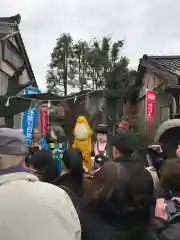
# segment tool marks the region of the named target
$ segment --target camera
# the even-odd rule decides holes
[[[107,157],[103,155],[99,154],[100,155],[96,155],[94,159],[94,161],[95,163],[100,165],[101,166],[107,161]]]

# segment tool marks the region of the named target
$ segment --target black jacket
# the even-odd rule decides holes
[[[139,163],[133,165],[132,162],[125,161],[121,158],[121,164],[125,166],[129,169],[130,176],[129,183],[132,188],[131,190],[133,193],[134,200],[132,204],[132,208],[125,212],[123,207],[121,207],[121,201],[114,196],[108,201],[104,201],[100,200],[95,203],[89,203],[85,208],[81,209],[82,231],[82,239],[85,240],[101,240],[99,239],[108,240],[112,239],[116,240],[132,240],[136,239],[141,240],[146,240],[146,234],[148,231],[151,214],[151,209],[153,201],[153,193],[154,187],[152,178],[149,172],[142,167]],[[121,191],[121,185],[120,189],[116,191]],[[139,206],[137,209],[137,205]]]
[[[62,186],[62,185],[65,186],[77,195],[77,197],[81,198],[83,190],[83,185],[82,185],[83,183],[82,182],[75,179],[73,177],[71,174],[72,173],[66,173],[62,175],[54,182],[55,185]]]
[[[169,221],[165,221],[157,218],[152,219],[151,225],[149,233],[149,237],[148,240],[179,240],[180,238],[180,216],[178,215],[173,219]]]
[[[149,226],[149,222],[146,217],[142,212],[120,213],[116,212],[117,208],[112,204],[106,203],[100,202],[102,203],[88,205],[87,207],[81,210],[81,214],[80,216],[82,224],[82,240],[102,240],[100,239],[107,240],[134,240],[134,235],[139,240],[146,240],[146,233]]]

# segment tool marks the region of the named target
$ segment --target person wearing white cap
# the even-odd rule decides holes
[[[24,161],[28,150],[24,137],[14,129],[0,128],[0,239],[7,240],[55,240],[59,239],[68,240],[81,240],[81,228],[79,219],[76,211],[69,197],[63,189],[44,182],[40,182],[37,177],[30,173],[23,166]]]

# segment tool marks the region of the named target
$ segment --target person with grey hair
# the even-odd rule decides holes
[[[48,183],[40,182],[38,178],[23,167],[24,160],[28,150],[24,136],[13,129],[4,128],[0,128],[0,204],[0,239],[13,240],[50,240],[64,239],[69,240],[81,240],[81,231],[80,222],[76,211],[67,193],[62,189]]]

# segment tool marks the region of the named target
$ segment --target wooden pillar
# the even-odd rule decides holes
[[[106,106],[106,115],[108,127],[108,154],[110,161],[112,158],[112,145],[111,140],[114,135],[115,137],[116,131],[116,122],[117,108],[120,107],[120,109],[122,109],[122,104],[123,104],[122,100],[123,98],[121,92],[118,90],[107,90],[106,92],[105,90]],[[119,102],[120,106],[119,107],[118,104],[118,100],[119,98]],[[123,114],[122,111],[121,112],[121,114]]]

